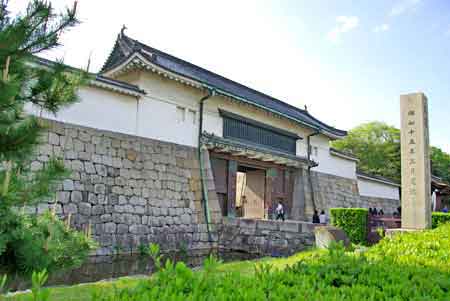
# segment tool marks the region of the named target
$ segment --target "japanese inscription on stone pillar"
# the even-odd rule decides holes
[[[428,121],[428,108],[426,96],[422,93],[415,93],[400,96],[401,109],[401,140],[402,190],[402,228],[409,229],[425,229],[431,227],[431,202],[429,144]]]

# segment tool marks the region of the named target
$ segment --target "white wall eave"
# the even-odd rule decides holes
[[[359,162],[359,159],[345,154],[332,149],[330,149],[330,154],[337,157],[352,161],[357,162]]]
[[[94,79],[89,82],[90,87],[91,86],[100,88],[126,95],[137,97],[140,97],[145,95],[144,91],[140,92],[130,89],[124,88],[117,85]]]
[[[401,185],[390,181],[385,180],[378,178],[373,177],[366,175],[362,175],[364,174],[357,173],[357,177],[358,179],[362,179],[374,182],[380,183],[394,187],[401,187]]]

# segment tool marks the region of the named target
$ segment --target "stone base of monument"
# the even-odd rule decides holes
[[[314,230],[315,234],[315,242],[317,247],[323,249],[327,249],[332,242],[342,242],[346,248],[350,245],[350,241],[345,232],[338,228],[331,226],[316,226]]]
[[[386,229],[385,232],[385,236],[388,237],[392,237],[397,234],[405,233],[409,233],[413,232],[422,231],[421,229],[413,229],[399,228],[396,228],[392,229]]]

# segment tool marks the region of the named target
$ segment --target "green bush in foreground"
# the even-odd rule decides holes
[[[444,223],[449,223],[450,221],[450,213],[437,212],[433,212],[432,215],[432,228],[435,228]]]
[[[318,252],[304,258],[283,270],[278,270],[267,264],[256,265],[254,275],[246,276],[235,272],[223,274],[213,272],[218,266],[210,259],[202,272],[193,272],[185,264],[166,262],[165,266],[150,279],[141,281],[138,287],[97,293],[92,300],[101,301],[123,300],[127,301],[152,300],[306,300],[450,300],[450,225],[443,225],[436,229],[422,232],[400,234],[392,238],[386,238],[379,244],[364,253],[346,253],[342,247],[336,246],[328,252]]]
[[[364,208],[330,208],[331,224],[345,231],[349,238],[352,243],[361,244],[365,244],[367,240],[367,229],[368,210]]]

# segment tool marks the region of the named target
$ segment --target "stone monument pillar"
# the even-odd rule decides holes
[[[426,96],[422,93],[413,93],[400,96],[401,109],[401,162],[402,168],[401,181],[402,179],[401,220],[403,229],[425,229],[431,227],[431,202],[429,142],[428,115],[428,102]]]

